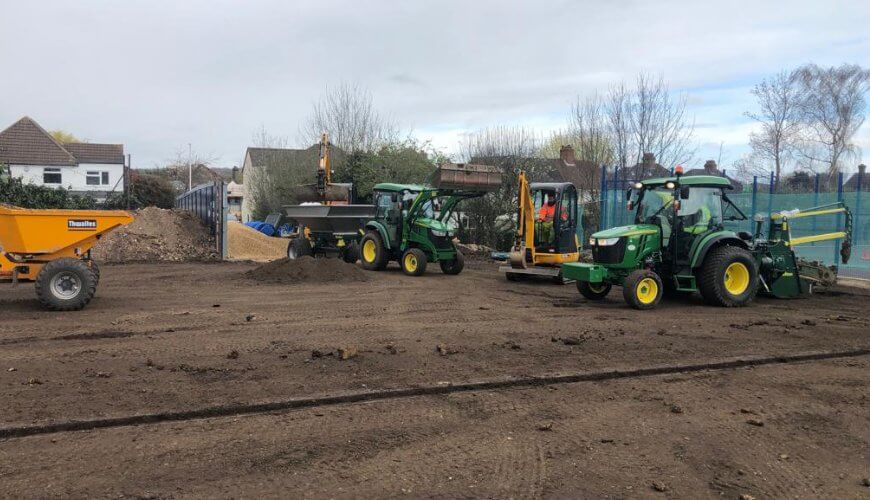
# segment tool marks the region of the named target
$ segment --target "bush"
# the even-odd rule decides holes
[[[106,201],[105,208],[142,208],[152,206],[166,209],[174,207],[176,193],[171,182],[163,176],[140,172],[131,169],[129,193],[126,197],[123,193],[112,194]]]
[[[0,177],[0,202],[24,208],[43,209],[96,209],[96,201],[91,197],[72,194],[64,188],[54,188],[23,183],[21,179]]]

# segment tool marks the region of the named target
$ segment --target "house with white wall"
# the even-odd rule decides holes
[[[92,196],[99,201],[104,200],[110,193],[120,193],[124,191],[125,158],[123,144],[73,143],[62,144],[56,140],[34,120],[25,116],[0,133],[0,164],[7,166],[9,175],[14,178],[20,178],[23,182],[51,187],[63,187],[74,193]]]

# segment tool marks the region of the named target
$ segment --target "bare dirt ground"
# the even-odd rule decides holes
[[[496,379],[717,361],[740,357],[857,349],[870,347],[870,290],[843,287],[806,299],[787,301],[760,298],[749,308],[730,310],[705,307],[698,298],[664,302],[657,311],[639,312],[626,307],[617,288],[604,303],[587,303],[572,286],[506,282],[488,263],[472,262],[461,276],[444,276],[435,267],[419,278],[405,277],[395,266],[360,283],[264,283],[245,276],[253,263],[104,265],[98,295],[83,312],[50,313],[40,310],[30,286],[4,287],[0,301],[4,319],[0,326],[0,428],[361,392]],[[870,475],[869,357],[862,357],[700,373],[398,399],[278,412],[0,439],[0,492],[3,496],[286,497],[646,497],[818,497],[865,498],[869,490],[861,482]]]

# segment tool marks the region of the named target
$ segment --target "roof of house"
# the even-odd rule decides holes
[[[75,166],[80,163],[91,163],[124,164],[123,145],[115,144],[74,143],[62,144],[56,140],[32,118],[25,116],[4,130],[0,134],[0,163],[9,164],[54,166]]]
[[[56,166],[73,166],[77,164],[77,159],[37,123],[29,117],[25,116],[4,130],[0,134],[0,162],[7,164],[41,165]]]
[[[123,145],[117,144],[72,143],[67,143],[62,146],[73,155],[80,163],[107,164],[124,164],[124,158]]]

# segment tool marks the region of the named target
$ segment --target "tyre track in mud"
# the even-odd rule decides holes
[[[31,426],[15,426],[0,428],[0,439],[6,439],[49,434],[192,420],[278,412],[296,409],[323,407],[343,404],[380,401],[425,396],[447,395],[456,393],[517,388],[542,387],[561,384],[604,381],[744,368],[858,357],[870,355],[870,347],[843,351],[830,351],[731,359],[731,360],[692,364],[656,366],[625,370],[607,370],[535,377],[534,376],[443,385],[432,385],[377,391],[349,393],[340,395],[290,399],[271,402],[214,406],[188,410],[162,412],[85,420],[71,420]]]

